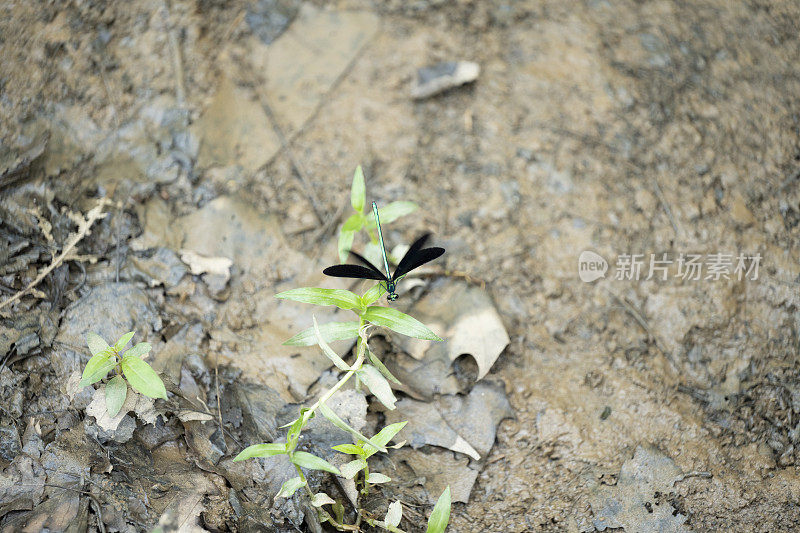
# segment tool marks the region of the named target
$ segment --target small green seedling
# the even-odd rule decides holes
[[[151,366],[141,359],[152,349],[150,343],[142,342],[126,350],[125,349],[135,332],[128,332],[120,337],[112,347],[96,333],[87,333],[86,341],[92,356],[85,367],[79,384],[80,388],[93,384],[107,377],[111,369],[115,370],[115,375],[105,385],[106,406],[110,417],[116,416],[125,402],[128,384],[137,392],[152,398],[167,398],[165,386]]]
[[[340,230],[338,244],[339,260],[344,263],[347,259],[349,251],[352,247],[355,235],[360,231],[366,230],[370,240],[364,248],[364,254],[368,259],[377,264],[381,259],[381,251],[376,220],[367,208],[365,182],[362,167],[358,166],[354,174],[351,189],[351,205],[354,212],[343,224]],[[417,210],[418,206],[414,202],[406,201],[394,201],[381,208],[380,212],[381,222],[386,225]],[[395,259],[389,255],[390,261]]]
[[[310,408],[301,408],[299,417],[283,428],[288,428],[285,442],[256,444],[246,448],[235,457],[234,462],[256,457],[287,455],[298,475],[284,482],[276,497],[289,497],[304,487],[313,506],[317,508],[322,522],[328,522],[339,531],[360,531],[361,522],[395,533],[405,533],[398,527],[402,518],[402,505],[398,500],[391,503],[385,516],[380,520],[358,505],[355,524],[346,524],[343,503],[324,493],[313,493],[303,469],[325,471],[349,480],[356,480],[361,495],[368,495],[370,486],[391,481],[385,474],[370,471],[368,459],[378,452],[387,453],[387,448],[400,448],[404,443],[388,445],[406,425],[405,421],[389,425],[370,438],[350,426],[325,403],[354,376],[357,390],[362,384],[389,410],[395,409],[396,398],[389,382],[400,383],[368,347],[368,331],[375,326],[381,326],[401,334],[429,341],[442,341],[440,337],[416,319],[393,308],[374,305],[387,289],[379,282],[361,295],[346,290],[308,287],[289,290],[276,294],[277,298],[324,306],[333,306],[354,312],[359,320],[319,324],[313,317],[313,325],[283,343],[294,346],[311,346],[316,344],[342,374],[336,384],[328,390]],[[351,435],[353,442],[333,446],[334,451],[350,456],[348,461],[338,468],[322,458],[298,449],[302,430],[318,412],[335,426]],[[339,251],[342,261],[346,258],[355,233],[363,228],[370,229],[370,218],[363,213],[366,202],[363,174],[359,166],[356,171],[351,192],[351,204],[356,212],[343,226],[339,241]],[[441,495],[429,519],[427,533],[443,533],[449,520],[450,508],[449,486]],[[329,346],[329,341],[357,339],[355,361],[350,365]],[[382,210],[384,224],[416,209],[412,202],[394,202]],[[372,241],[379,252],[377,235]],[[377,227],[373,219],[372,228]],[[324,507],[330,506],[330,513]]]

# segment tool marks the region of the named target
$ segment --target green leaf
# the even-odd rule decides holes
[[[358,337],[359,323],[357,320],[352,322],[330,322],[319,326],[319,330],[322,335],[323,340],[330,342],[338,340],[346,340]],[[297,346],[311,346],[317,344],[317,335],[313,326],[300,332],[283,343],[284,345]]]
[[[385,377],[389,380],[399,385],[403,384],[394,376],[390,372],[378,357],[367,348],[368,357],[370,361],[381,373]]]
[[[362,300],[359,296],[347,290],[339,289],[316,288],[306,287],[285,291],[275,295],[276,298],[296,301],[306,303],[325,306],[332,305],[340,308],[344,310],[354,309],[363,310]]]
[[[367,462],[363,458],[359,458],[344,464],[341,468],[341,476],[347,479],[352,479],[360,471],[367,467]]]
[[[339,370],[348,371],[352,368],[334,351],[330,347],[324,340],[319,330],[318,324],[315,317],[313,315],[312,318],[318,344],[323,351],[323,352],[334,364]]]
[[[342,231],[348,231],[357,232],[361,230],[364,224],[365,218],[363,214],[357,213],[352,215],[346,220],[342,226]]]
[[[379,208],[379,213],[381,224],[385,225],[390,223],[417,210],[418,206],[414,202],[406,201],[396,201]],[[375,226],[374,217],[371,221],[371,226]]]
[[[384,521],[388,526],[392,527],[396,527],[399,525],[402,518],[402,506],[400,501],[395,501],[390,504],[386,515]]]
[[[373,395],[384,405],[391,410],[395,409],[395,403],[397,400],[392,391],[391,387],[388,382],[376,368],[370,365],[364,364],[357,373],[358,377],[363,381]]]
[[[120,337],[117,341],[114,346],[114,350],[118,353],[122,351],[134,335],[135,332],[131,331],[131,332],[126,333]]]
[[[426,533],[444,533],[448,524],[450,515],[451,501],[450,487],[448,485],[447,487],[440,496],[429,518]]]
[[[290,451],[295,449],[299,440],[300,433],[310,419],[314,417],[315,413],[309,409],[305,408],[301,408],[301,416],[290,424],[290,427],[287,433],[287,440],[286,449]]]
[[[86,334],[86,342],[93,356],[105,351],[110,351],[110,347],[106,341],[96,333],[91,332]]]
[[[337,502],[330,497],[330,496],[325,493],[317,493],[312,497],[311,502],[314,507],[320,507],[327,504],[333,505]]]
[[[268,457],[287,453],[286,450],[286,445],[283,443],[263,443],[249,446],[240,452],[232,461],[236,462],[255,457]]]
[[[119,375],[117,375],[108,382],[105,387],[105,391],[106,405],[108,413],[112,418],[118,414],[125,401],[127,393],[127,385],[123,377]]]
[[[149,343],[145,342],[140,342],[131,348],[127,350],[124,354],[125,357],[136,357],[141,359],[142,357],[151,351],[152,347]]]
[[[351,188],[351,204],[354,210],[359,213],[362,213],[366,202],[365,182],[362,168],[359,164],[356,169],[354,175]]]
[[[330,463],[323,459],[307,452],[299,451],[295,451],[291,457],[293,463],[301,467],[309,469],[326,471],[337,475],[341,475],[339,469],[332,465]]]
[[[340,445],[336,445],[331,448],[335,450],[345,454],[353,455],[357,455],[359,456],[364,455],[364,450],[360,447],[353,444],[344,444]]]
[[[374,472],[370,473],[367,479],[367,483],[372,484],[376,484],[390,482],[391,478],[383,474]]]
[[[379,299],[382,295],[386,293],[386,290],[383,284],[378,283],[365,292],[363,296],[361,296],[362,303],[365,307],[370,305]]]
[[[83,371],[81,379],[79,383],[79,389],[92,384],[106,377],[109,371],[116,366],[116,359],[110,349],[101,351],[91,357]]]
[[[166,390],[162,381],[154,370],[147,363],[135,356],[124,356],[120,364],[123,373],[133,389],[146,396],[153,398],[167,398]]]
[[[353,242],[356,232],[351,230],[345,230],[343,227],[340,231],[338,242],[338,249],[339,259],[341,263],[345,263],[347,260],[350,251],[352,247]]]
[[[298,476],[290,479],[283,483],[281,488],[276,497],[277,498],[283,497],[284,498],[288,498],[292,496],[298,489],[306,485],[306,482]]]
[[[362,315],[362,318],[374,324],[386,327],[392,330],[405,335],[425,340],[440,341],[444,340],[435,334],[423,324],[412,317],[393,308],[378,306],[369,306]]]
[[[407,424],[407,420],[402,422],[395,423],[385,427],[377,434],[373,436],[371,440],[380,447],[386,446],[403,428]],[[371,447],[365,448],[366,453],[366,457],[370,457],[379,451],[378,447]],[[364,446],[369,446],[368,444]]]
[[[337,427],[347,432],[348,432],[356,438],[368,443],[375,447],[380,449],[385,452],[387,451],[383,445],[381,445],[366,437],[350,426],[343,420],[329,407],[324,403],[319,406],[320,411],[324,417],[330,421]]]

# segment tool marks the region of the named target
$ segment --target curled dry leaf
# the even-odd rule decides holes
[[[433,291],[416,304],[414,314],[422,322],[428,325],[446,341],[441,343],[434,343],[417,339],[398,337],[397,341],[405,351],[418,360],[431,358],[435,359],[444,352],[451,362],[463,354],[470,354],[475,360],[478,367],[478,379],[485,377],[510,340],[507,332],[489,296],[484,290],[474,287],[465,287],[460,283],[452,283],[440,291]]]

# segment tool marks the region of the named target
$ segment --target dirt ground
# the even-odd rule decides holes
[[[543,531],[800,531],[800,34],[797,2],[469,1],[235,2],[146,0],[132,3],[72,2],[60,5],[6,1],[0,23],[0,217],[0,298],[7,298],[32,281],[76,230],[67,211],[86,214],[102,196],[115,202],[73,253],[29,295],[0,310],[0,395],[4,480],[36,480],[41,492],[0,503],[0,531],[60,529],[48,516],[84,517],[70,526],[94,530],[99,507],[110,531],[150,530],[172,503],[148,500],[141,481],[166,475],[159,465],[175,464],[175,484],[197,487],[205,510],[195,528],[244,531],[230,496],[237,484],[199,456],[200,441],[213,445],[221,436],[166,427],[149,434],[141,420],[131,445],[113,445],[92,433],[84,409],[90,397],[68,399],[64,383],[88,358],[82,339],[88,329],[111,335],[134,329],[164,355],[160,368],[181,382],[181,357],[196,350],[207,370],[193,374],[211,406],[218,399],[213,380],[267,384],[282,398],[299,401],[327,365],[280,351],[276,323],[312,321],[308,308],[275,307],[270,296],[282,289],[326,282],[317,272],[335,261],[336,229],[343,222],[353,168],[364,166],[369,200],[414,200],[421,209],[391,226],[387,240],[403,243],[429,228],[447,250],[445,265],[484,282],[511,340],[485,380],[502,384],[515,416],[499,423],[495,445],[481,464],[467,503],[454,503],[450,530],[465,533]],[[758,277],[688,280],[670,270],[668,279],[614,279],[620,255],[643,254],[674,259],[683,254],[761,255]],[[440,61],[474,60],[482,69],[477,81],[422,101],[409,97],[418,68]],[[188,275],[177,255],[186,249],[235,257],[230,283]],[[47,475],[48,464],[67,469],[80,461],[63,457],[93,456],[92,464],[69,470],[91,480],[61,502],[49,486],[76,482]],[[609,262],[607,277],[587,284],[578,277],[578,255],[592,250]],[[223,224],[228,213],[244,229],[231,237]],[[288,28],[258,15],[265,12],[286,16]],[[411,531],[423,530],[423,519],[403,524]]]

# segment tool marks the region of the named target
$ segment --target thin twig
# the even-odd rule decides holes
[[[55,258],[51,264],[47,267],[31,282],[24,288],[11,297],[0,303],[0,309],[5,307],[18,300],[42,281],[48,274],[62,263],[64,259],[81,240],[88,234],[91,227],[96,220],[104,218],[106,214],[102,212],[103,207],[109,202],[105,199],[101,199],[96,206],[88,212],[85,219],[78,223],[78,231],[68,240],[66,245],[59,256]]]
[[[168,24],[169,28],[167,32],[173,64],[173,68],[175,76],[175,81],[176,99],[179,105],[183,105],[185,101],[185,96],[186,92],[184,78],[184,72],[178,37],[178,31],[172,27],[171,18],[171,2],[166,2],[165,7],[167,14]]]
[[[480,285],[481,289],[485,289],[486,281],[480,278],[475,277],[464,271],[444,269],[438,269],[434,268],[429,271],[416,272],[412,277],[438,277],[442,276],[447,277],[464,279],[467,283]]]
[[[628,302],[610,290],[608,290],[609,294],[626,310],[650,337],[658,350],[665,356],[674,371],[678,370],[675,362],[673,359],[672,354],[662,347],[657,336],[652,330],[643,315]]]
[[[681,238],[681,233],[676,221],[673,215],[670,207],[661,189],[656,177],[652,177],[653,186],[655,190],[657,196],[672,226],[677,238]]]
[[[265,112],[271,123],[272,127],[279,139],[283,150],[286,154],[306,194],[313,211],[320,224],[325,224],[325,218],[320,206],[320,202],[315,191],[307,179],[305,173],[293,153],[278,121],[266,99],[260,99]]]
[[[50,483],[44,483],[42,486],[56,488],[64,490],[70,490],[86,496],[88,497],[97,516],[97,520],[98,528],[101,533],[107,533],[103,522],[101,506],[94,496],[88,491],[63,486]]]
[[[214,363],[215,365],[214,369],[215,373],[215,380],[216,398],[218,419],[219,427],[224,436],[225,429],[223,425],[223,421],[221,411],[220,390],[219,386],[218,367],[218,351],[215,350],[215,359]]]
[[[712,473],[707,471],[692,471],[681,475],[674,480],[672,484],[680,482],[690,477],[699,477],[705,479],[709,479],[713,477]]]
[[[119,217],[121,213],[121,206],[119,206],[114,220],[116,228],[116,236],[115,259],[115,283],[119,283],[120,265],[121,260],[120,257],[120,251],[121,231]]]

